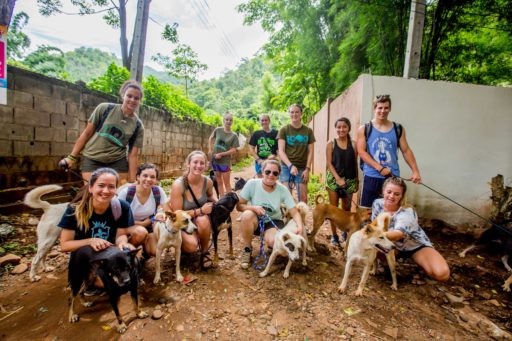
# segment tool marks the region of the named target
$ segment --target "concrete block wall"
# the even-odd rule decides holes
[[[77,181],[78,176],[57,170],[57,162],[70,152],[76,140],[84,128],[89,115],[100,102],[118,102],[117,98],[87,89],[79,85],[58,80],[24,70],[10,67],[8,71],[8,105],[0,105],[0,171],[0,190],[16,187],[29,188],[33,186],[51,183],[63,183]],[[201,149],[206,151],[208,140],[213,127],[190,120],[179,120],[167,112],[148,107],[142,107],[139,115],[145,127],[144,147],[139,157],[140,162],[152,162],[158,165],[164,177],[181,174],[185,158],[191,150]],[[4,201],[0,197],[0,207]],[[247,153],[242,151],[238,157]]]

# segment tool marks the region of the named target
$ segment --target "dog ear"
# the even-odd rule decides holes
[[[166,215],[171,218],[172,221],[173,219],[173,222],[176,218],[176,213],[175,213],[171,211],[166,211]]]
[[[282,238],[283,242],[284,242],[288,241],[291,237],[289,233],[284,233],[282,236]]]

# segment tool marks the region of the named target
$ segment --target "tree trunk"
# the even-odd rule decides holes
[[[503,175],[499,174],[492,178],[490,183],[491,191],[492,195],[491,196],[492,203],[490,220],[496,223],[504,226],[511,225],[512,219],[512,188],[508,186],[504,186],[504,180]]]
[[[128,53],[128,43],[126,31],[127,20],[126,15],[126,8],[124,0],[119,0],[119,7],[120,29],[120,41],[122,61],[123,66],[129,69],[130,67],[130,57]]]

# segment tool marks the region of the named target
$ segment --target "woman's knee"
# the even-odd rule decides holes
[[[145,243],[147,238],[148,238],[148,232],[143,226],[139,226],[137,225],[128,229],[129,235],[130,233],[129,241],[132,245],[137,246],[141,245]]]

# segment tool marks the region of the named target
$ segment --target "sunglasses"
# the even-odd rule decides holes
[[[279,173],[278,171],[274,171],[266,170],[265,169],[264,174],[268,176],[268,175],[272,174],[275,178],[276,177],[280,174]]]

